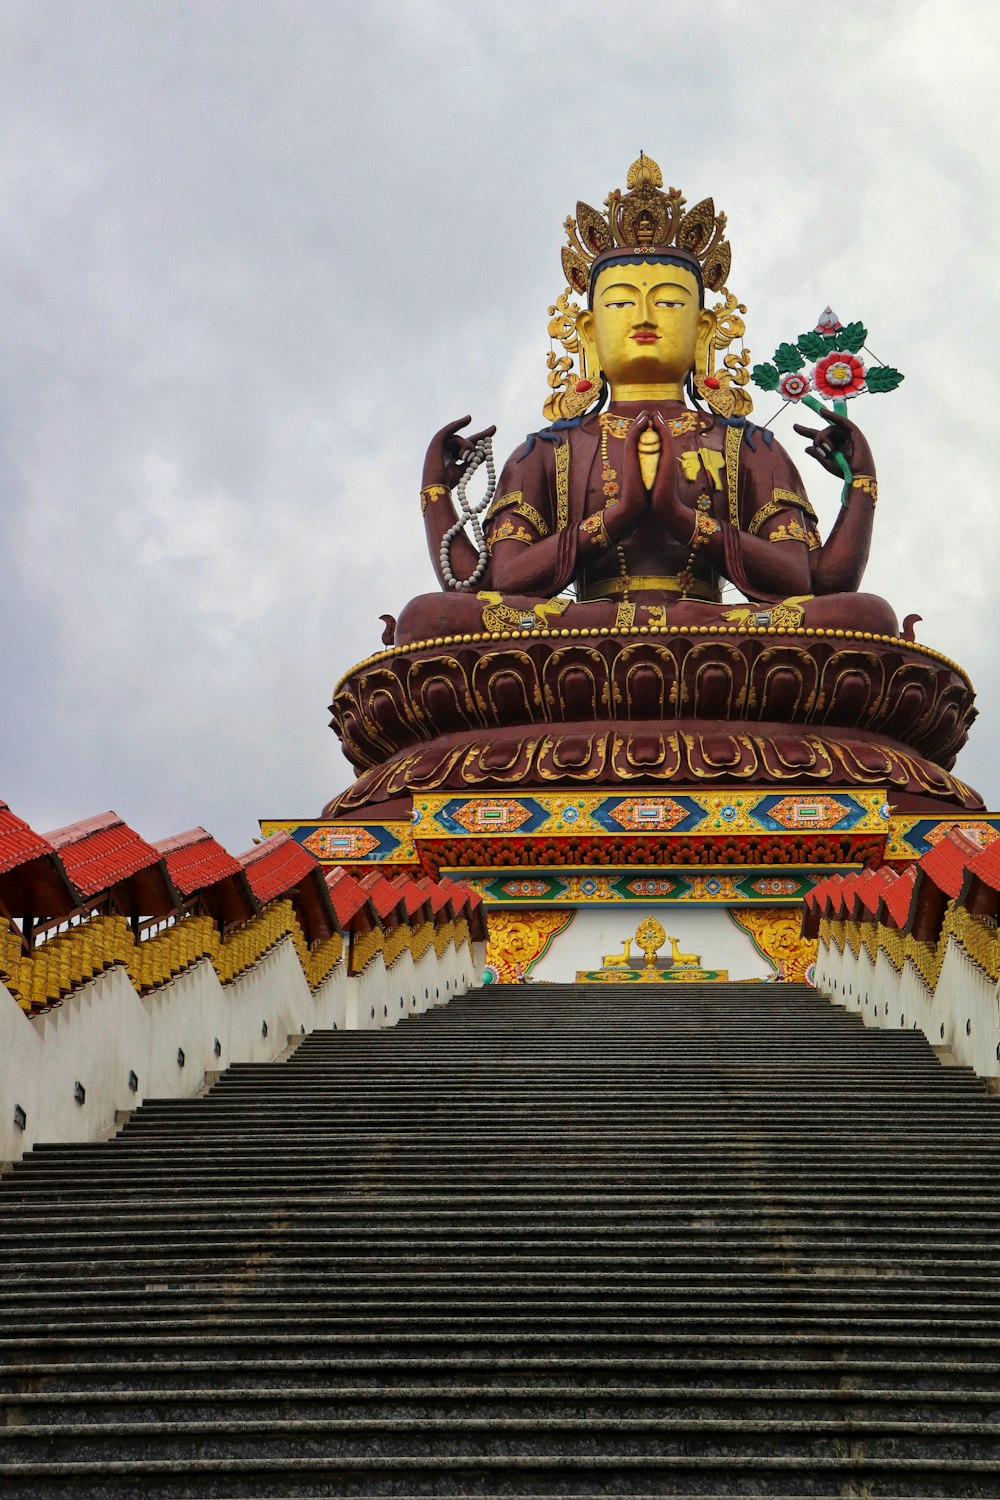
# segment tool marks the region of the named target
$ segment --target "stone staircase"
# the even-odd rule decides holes
[[[787,1496],[1000,1496],[1000,1110],[971,1072],[941,1066],[920,1034],[871,1030],[803,986],[491,986],[383,1032],[314,1033],[284,1063],[232,1067],[203,1098],[146,1104],[108,1144],[37,1149],[0,1185],[0,1490],[17,1497],[782,1495]]]

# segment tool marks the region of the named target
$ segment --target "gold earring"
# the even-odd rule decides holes
[[[696,346],[696,360],[693,375],[693,385],[698,395],[717,415],[727,418],[732,417],[736,403],[735,395],[728,381],[719,378],[715,373],[715,342],[714,331],[700,334]]]

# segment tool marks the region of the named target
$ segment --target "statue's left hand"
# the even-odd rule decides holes
[[[842,454],[853,474],[861,473],[874,476],[874,465],[871,450],[863,433],[851,420],[831,409],[822,407],[822,414],[831,424],[824,429],[815,429],[794,423],[794,431],[812,440],[805,451],[838,480],[845,476],[837,461],[837,454]]]
[[[469,424],[471,417],[467,415],[448,424],[436,433],[428,447],[423,468],[422,485],[443,484],[453,490],[459,482],[470,454],[481,438],[492,437],[496,431],[495,425],[467,437],[460,434],[460,429]]]

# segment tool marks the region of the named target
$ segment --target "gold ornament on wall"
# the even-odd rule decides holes
[[[816,962],[819,941],[801,936],[801,912],[779,908],[751,908],[744,910],[730,909],[729,915],[734,923],[748,934],[758,950],[787,981],[805,982],[809,968]]]
[[[528,978],[532,966],[542,957],[558,934],[568,926],[574,915],[574,910],[541,909],[516,911],[490,910],[487,915],[488,935],[486,958],[488,965],[495,969],[500,983],[516,983]]]

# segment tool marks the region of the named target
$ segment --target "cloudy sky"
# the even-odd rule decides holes
[[[977,0],[889,0],[824,7],[774,0],[545,5],[526,0],[0,0],[0,674],[0,797],[41,830],[113,807],[151,839],[203,823],[235,851],[248,846],[261,816],[311,816],[350,779],[326,714],[336,677],[379,645],[381,615],[433,584],[417,501],[423,448],[439,424],[467,411],[498,426],[498,459],[541,422],[547,306],[561,290],[561,221],[581,197],[598,206],[642,148],[692,202],[710,193],[730,217],[734,289],[748,305],[748,342],[758,358],[811,325],[824,305],[869,324],[871,348],[908,376],[899,392],[854,403],[875,447],[882,495],[867,586],[924,618],[917,637],[962,661],[978,687],[981,716],[957,771],[1000,806],[996,426],[989,392],[998,322],[997,8]],[[837,512],[837,484],[805,461],[811,496],[827,525]],[[796,456],[802,451],[786,413],[775,429]]]

